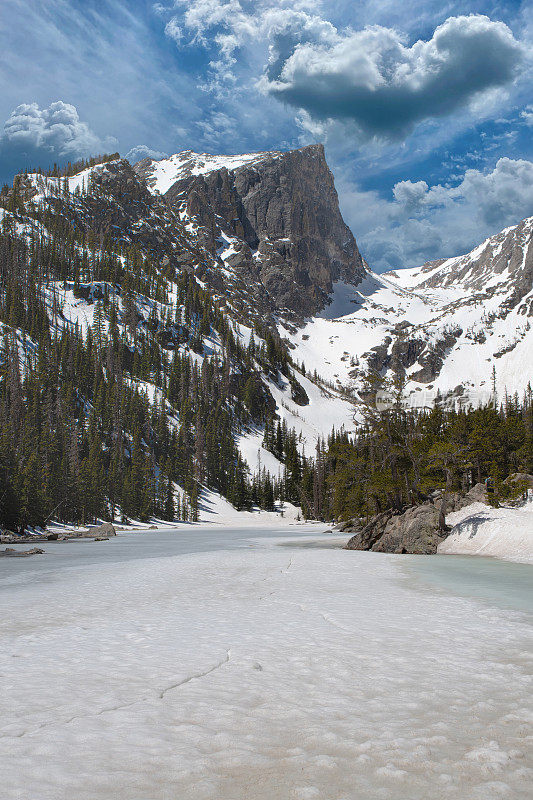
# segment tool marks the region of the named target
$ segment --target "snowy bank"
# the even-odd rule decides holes
[[[453,526],[451,533],[438,547],[438,553],[488,556],[533,564],[533,497],[527,504],[519,508],[493,508],[482,503],[474,503],[447,516],[446,520],[448,524]]]

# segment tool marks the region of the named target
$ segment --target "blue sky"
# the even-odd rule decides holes
[[[149,153],[155,157],[185,149],[217,153],[292,148],[322,140],[338,187],[342,211],[370,265],[377,269],[412,265],[466,251],[488,235],[533,213],[533,93],[533,12],[531,3],[514,1],[394,0],[191,0],[46,0],[1,0],[0,11],[0,181],[9,181],[20,168],[117,150],[133,159]]]

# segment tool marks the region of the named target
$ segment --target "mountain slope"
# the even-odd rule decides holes
[[[206,488],[226,496],[238,508],[273,508],[275,494],[297,502],[302,466],[334,424],[351,425],[352,404],[298,372],[268,316],[263,319],[246,284],[224,274],[224,265],[160,194],[152,194],[127,162],[118,158],[81,168],[68,175],[22,175],[0,197],[0,343],[0,507],[0,517],[19,527],[44,522],[50,513],[67,521],[122,514],[138,518],[198,515],[201,495]],[[279,424],[275,450],[269,438],[261,457],[265,425],[272,431]],[[272,479],[262,470],[267,455]]]
[[[68,521],[121,514],[142,518],[198,515],[205,492],[226,497],[238,508],[273,508],[275,497],[305,506],[309,513],[321,515],[328,489],[324,440],[333,428],[351,430],[373,378],[402,380],[407,403],[429,407],[440,394],[449,405],[479,403],[527,388],[533,366],[530,318],[533,314],[531,219],[494,236],[467,255],[385,275],[370,273],[340,215],[336,192],[320,146],[290,152],[224,157],[182,153],[160,162],[144,161],[134,167],[118,157],[72,166],[65,175],[21,175],[0,197],[0,518],[15,516],[19,526],[54,514]]]
[[[492,399],[494,386],[498,397],[525,390],[533,374],[533,334],[531,330],[533,311],[533,217],[488,239],[469,254],[416,268],[370,276],[355,288],[339,282],[330,297],[331,303],[322,313],[295,332],[292,328],[286,332],[294,346],[293,355],[307,365],[312,363],[319,373],[340,385],[350,382],[356,391],[363,391],[369,371],[403,378],[408,402],[415,406],[430,406],[439,393],[447,396],[451,403],[476,404]]]

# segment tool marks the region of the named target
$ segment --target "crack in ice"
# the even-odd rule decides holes
[[[207,676],[222,667],[230,661],[231,654],[231,650],[227,649],[225,658],[215,665],[206,671],[194,674],[164,689],[160,692],[159,697],[161,699],[169,692],[186,684],[194,680]]]
[[[147,695],[135,700],[110,707],[101,709],[95,713],[82,715],[76,715],[64,720],[58,720],[41,724],[31,730],[26,731],[16,734],[4,734],[0,735],[0,739],[11,739],[22,738],[26,736],[34,734],[44,729],[56,726],[64,725],[68,725],[77,720],[95,718],[105,714],[129,708],[137,704],[148,702],[149,700],[154,699],[152,695]],[[231,657],[231,650],[228,649],[224,658],[219,662],[204,672],[196,673],[158,692],[154,690],[158,695],[159,699],[163,699],[166,694],[174,689],[181,687],[193,681],[209,675],[229,662]]]

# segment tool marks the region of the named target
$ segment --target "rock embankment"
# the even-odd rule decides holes
[[[99,525],[84,529],[79,530],[65,531],[60,534],[57,533],[33,535],[22,535],[7,531],[0,531],[0,544],[32,544],[51,541],[63,541],[73,539],[94,539],[103,540],[116,535],[116,529],[112,523],[106,522]]]
[[[7,548],[3,550],[0,550],[0,557],[16,557],[14,558],[22,557],[26,557],[38,554],[42,554],[46,551],[38,548],[34,548],[27,551],[18,551],[11,548]]]
[[[440,494],[432,500],[409,508],[402,513],[392,510],[385,511],[372,517],[363,526],[359,520],[352,520],[353,528],[344,528],[344,532],[351,532],[355,528],[356,532],[345,546],[345,549],[404,554],[435,554],[439,546],[449,534],[449,529],[442,529],[440,520],[443,498]],[[444,500],[446,513],[459,510],[475,502],[486,502],[486,492],[483,484],[476,484],[466,495],[456,493],[447,495]]]

